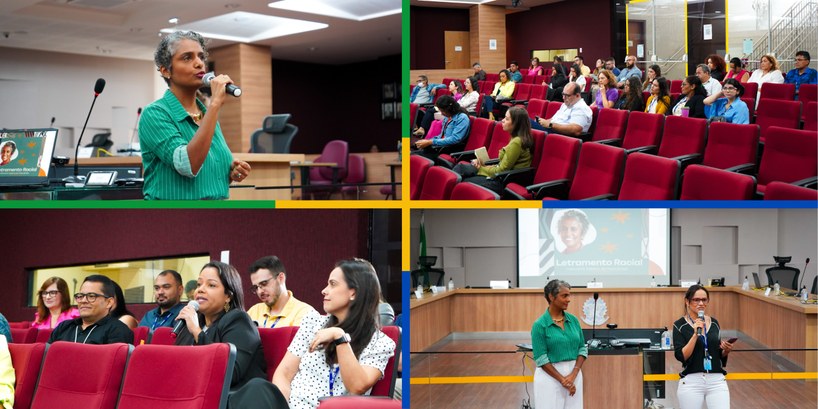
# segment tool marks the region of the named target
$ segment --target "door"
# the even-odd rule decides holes
[[[651,59],[647,54],[648,52],[646,44],[646,34],[645,36],[646,26],[645,21],[638,21],[630,20],[628,23],[628,42],[627,55],[634,55],[637,57],[637,61],[643,61]],[[637,64],[637,67],[641,69],[644,73],[646,69],[645,64]]]
[[[469,31],[444,31],[445,43],[445,69],[466,69],[470,67],[469,58],[470,54],[469,43]]]

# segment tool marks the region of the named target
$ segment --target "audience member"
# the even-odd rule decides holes
[[[264,379],[253,379],[233,396],[233,407],[250,409],[271,408],[313,409],[318,407],[320,397],[326,396],[355,395],[369,394],[373,385],[382,377],[389,358],[394,354],[395,344],[388,336],[379,330],[378,315],[378,304],[380,297],[380,287],[376,273],[370,262],[360,259],[339,261],[330,274],[327,287],[323,289],[325,317],[313,312],[306,316],[274,375],[272,384]]]
[[[480,95],[477,89],[478,85],[476,77],[469,77],[464,80],[464,96],[458,100],[458,102],[468,114],[476,113],[477,109],[477,105]]]
[[[187,305],[179,313],[176,319],[185,323],[175,341],[175,345],[203,345],[215,343],[232,343],[236,348],[236,360],[231,379],[231,390],[239,388],[253,378],[266,379],[266,363],[263,353],[259,333],[254,323],[244,310],[243,291],[239,274],[233,266],[212,260],[201,269],[198,279],[195,298],[199,305],[199,312]],[[243,407],[230,404],[229,407]]]
[[[705,89],[707,96],[709,96],[718,93],[721,89],[722,85],[718,80],[710,75],[710,69],[706,64],[701,64],[697,66],[695,73],[697,77],[701,80],[703,88]]]
[[[59,277],[50,277],[44,281],[38,292],[37,309],[31,326],[40,329],[45,329],[54,328],[61,322],[79,317],[79,311],[71,306],[69,291],[66,281]]]
[[[114,305],[111,311],[111,316],[123,322],[132,330],[138,326],[138,321],[133,313],[128,310],[126,304],[123,291],[118,283],[114,282],[115,292]]]
[[[510,100],[513,96],[516,84],[514,81],[511,81],[511,73],[507,70],[504,69],[499,72],[499,81],[495,85],[492,93],[483,99],[484,107],[485,111],[490,119],[494,120],[493,113],[493,109],[497,103],[501,116],[507,108],[500,103]]]
[[[644,109],[644,103],[641,88],[641,83],[639,78],[635,77],[628,77],[626,80],[622,96],[617,101],[616,108],[618,109],[630,111],[637,111],[642,112]]]
[[[454,152],[462,150],[465,146],[469,131],[470,125],[470,121],[466,112],[451,96],[445,95],[438,99],[436,103],[437,108],[443,116],[442,130],[441,134],[430,139],[423,139],[416,142],[415,147],[419,150],[412,152],[434,160],[441,152]],[[418,130],[425,132],[422,127]]]
[[[464,91],[463,84],[458,80],[452,80],[448,85],[448,89],[451,94],[456,101],[458,101],[463,97]]]
[[[183,293],[182,278],[178,272],[171,269],[161,271],[154,280],[154,298],[157,304],[157,307],[147,312],[139,323],[139,326],[149,327],[151,333],[160,327],[174,327],[175,320],[180,310],[185,306],[181,302],[181,298]]]
[[[777,60],[772,55],[763,55],[760,60],[760,68],[753,71],[748,81],[758,83],[758,90],[756,98],[756,107],[760,98],[760,94],[764,83],[784,83],[784,78],[781,72],[778,68],[779,66]]]
[[[524,108],[516,106],[509,109],[501,123],[502,128],[512,136],[508,144],[499,151],[499,163],[495,165],[487,165],[476,159],[469,163],[462,163],[457,165],[452,169],[457,173],[462,175],[465,182],[471,182],[487,188],[501,195],[505,186],[493,178],[501,172],[530,166],[532,157],[533,141],[530,123],[527,112]]]
[[[733,78],[743,83],[749,81],[750,73],[744,69],[744,65],[741,59],[737,57],[735,57],[730,60],[729,69],[725,77],[726,79]]]
[[[650,95],[646,103],[645,113],[665,114],[670,110],[671,98],[669,94],[669,88],[668,81],[663,77],[659,77],[654,80],[650,90]]]
[[[561,64],[556,64],[552,66],[550,82],[547,84],[543,81],[542,85],[548,85],[546,99],[550,101],[562,101],[561,92],[562,88],[569,82],[565,71],[565,67]]]
[[[51,333],[48,343],[59,341],[77,342],[87,344],[133,343],[133,333],[126,324],[110,315],[115,306],[115,284],[108,276],[98,275],[90,275],[84,279],[79,292],[75,294],[74,298],[78,305],[80,317],[60,323]]]
[[[482,68],[479,62],[475,62],[473,65],[474,77],[476,77],[478,81],[485,81],[486,79],[486,73]]]
[[[513,82],[518,83],[523,81],[523,76],[521,72],[519,71],[519,67],[517,61],[511,61],[508,70],[510,73],[510,77]]]
[[[315,311],[313,307],[295,298],[292,292],[287,289],[286,282],[287,276],[284,265],[277,256],[266,256],[255,261],[250,268],[251,291],[256,294],[261,301],[250,308],[247,313],[259,328],[271,328],[289,326],[299,326],[304,316],[311,311]]]
[[[429,83],[427,75],[419,75],[416,85],[410,96],[410,102],[415,103],[420,105],[433,103],[435,94],[438,89],[445,89],[447,85],[441,84]]]
[[[675,103],[671,111],[673,115],[679,116],[683,116],[684,107],[688,111],[686,116],[697,118],[706,118],[704,110],[704,100],[707,96],[700,79],[695,74],[687,77],[682,81],[681,90],[681,94]]]
[[[0,408],[5,409],[13,409],[14,405],[15,391],[15,372],[12,363],[11,357],[8,346],[9,339],[0,336]],[[5,321],[5,319],[0,313],[0,320]]]
[[[534,57],[531,59],[531,63],[528,69],[527,75],[529,76],[544,75],[544,67],[540,65],[539,64],[539,59],[538,57]]]
[[[654,64],[647,68],[645,77],[646,77],[642,85],[642,91],[650,91],[651,88],[655,79],[661,76],[661,69],[658,65]]]
[[[395,325],[395,315],[394,310],[390,304],[386,302],[382,294],[380,301],[378,305],[379,321],[381,327]]]
[[[10,326],[7,320],[3,315],[4,314],[0,313],[0,335],[4,336],[9,342],[13,342],[11,335]]]
[[[605,64],[604,68],[609,71],[611,71],[614,75],[616,77],[620,74],[620,70],[616,67],[615,63],[615,59],[613,57],[609,57],[605,60]]]
[[[604,69],[606,69],[605,67],[605,63],[602,59],[598,59],[597,58],[595,67],[591,75],[594,79],[594,83],[598,77],[599,72]]]
[[[577,64],[573,64],[569,69],[568,80],[570,82],[576,82],[579,87],[581,91],[584,91],[586,86],[586,78],[581,73],[581,68]]]
[[[556,133],[568,136],[578,136],[588,131],[592,122],[593,116],[591,108],[585,102],[581,96],[579,86],[575,83],[566,85],[563,91],[563,96],[564,102],[560,108],[551,119],[537,118],[536,121],[530,120],[532,128],[544,131],[548,133]]]
[[[725,79],[726,72],[726,63],[724,59],[720,56],[716,54],[712,54],[707,57],[706,64],[710,71],[710,76],[721,82]]]
[[[801,84],[814,84],[818,83],[818,70],[809,67],[810,61],[810,54],[806,51],[797,51],[795,58],[795,67],[786,74],[785,83],[786,83],[795,85],[796,99],[798,98],[799,88]]]
[[[725,80],[724,86],[719,92],[709,96],[704,101],[707,118],[711,121],[720,121],[738,124],[749,124],[749,110],[745,102],[740,98],[744,91],[743,85],[735,79],[730,78]]]
[[[187,300],[192,300],[195,298],[195,294],[196,288],[197,287],[196,280],[189,280],[185,285],[185,292]]]
[[[596,93],[595,102],[598,109],[609,108],[613,108],[619,95],[618,91],[616,88],[616,79],[611,71],[607,70],[600,71],[598,82],[599,88]]]
[[[626,57],[626,67],[620,71],[620,72],[616,77],[617,83],[617,87],[622,88],[629,77],[637,77],[641,84],[642,73],[640,69],[635,65],[636,61],[636,57],[634,55],[630,55]]]
[[[589,67],[585,65],[584,64],[584,60],[583,56],[579,55],[578,55],[574,57],[574,64],[576,64],[580,67],[580,71],[579,71],[582,76],[589,76],[591,75],[591,71]]]

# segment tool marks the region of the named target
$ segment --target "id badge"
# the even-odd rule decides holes
[[[711,360],[709,357],[705,357],[707,358],[704,358],[703,367],[704,365],[704,370],[709,371],[713,370],[712,369],[712,365]]]

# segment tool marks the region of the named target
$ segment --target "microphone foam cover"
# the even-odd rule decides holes
[[[98,78],[95,84],[94,91],[95,93],[99,94],[103,91],[106,84],[106,81],[102,78]]]

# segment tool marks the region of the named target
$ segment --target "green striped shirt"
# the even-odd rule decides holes
[[[550,314],[547,310],[533,325],[531,332],[534,359],[538,367],[550,363],[575,360],[580,355],[587,358],[588,352],[581,326],[576,316],[565,312],[564,330],[554,323]]]
[[[145,199],[175,200],[224,199],[229,197],[229,173],[233,158],[217,122],[214,134],[208,154],[198,173],[193,175],[186,149],[199,127],[188,114],[171,90],[167,90],[162,98],[144,108],[139,124],[139,136],[142,152],[144,183],[143,193]],[[198,105],[202,112],[207,112],[205,106],[197,100]]]

